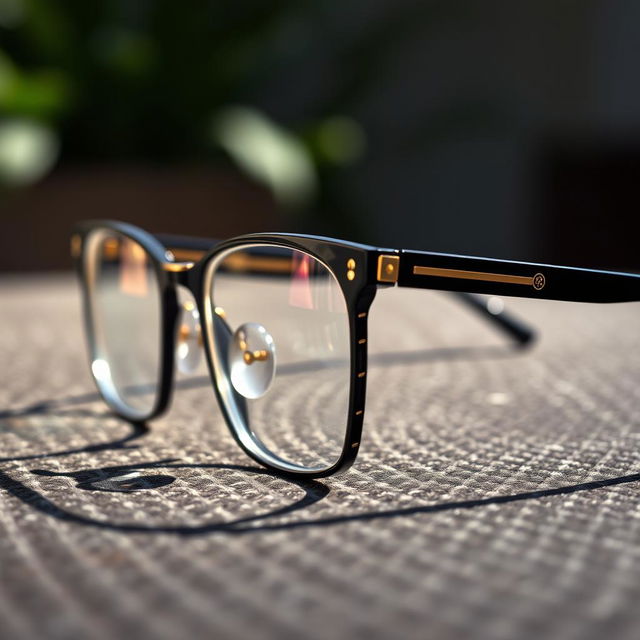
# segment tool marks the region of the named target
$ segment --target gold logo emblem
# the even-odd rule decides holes
[[[546,281],[545,277],[542,273],[537,273],[533,278],[533,285],[534,289],[539,290],[537,291],[541,290],[545,287]]]

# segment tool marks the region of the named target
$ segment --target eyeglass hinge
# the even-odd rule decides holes
[[[398,279],[400,258],[398,255],[390,255],[384,254],[378,256],[377,273],[377,281],[382,283],[393,284],[397,283]]]

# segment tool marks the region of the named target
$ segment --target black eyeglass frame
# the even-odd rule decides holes
[[[217,400],[233,437],[246,454],[262,465],[285,474],[314,478],[325,477],[348,469],[356,459],[360,445],[365,407],[367,368],[368,314],[378,289],[397,286],[459,292],[463,300],[505,329],[522,345],[530,341],[533,334],[522,322],[502,312],[492,316],[474,294],[481,294],[585,302],[624,302],[640,300],[640,275],[408,250],[385,249],[334,239],[298,234],[260,233],[241,236],[217,243],[210,240],[151,234],[130,224],[107,220],[81,222],[75,227],[72,237],[72,255],[81,282],[85,325],[91,362],[98,356],[92,315],[90,285],[85,266],[87,240],[91,233],[100,230],[115,232],[136,242],[145,250],[156,275],[160,291],[161,343],[160,370],[155,404],[149,412],[135,411],[107,392],[93,375],[99,392],[109,407],[126,419],[136,422],[151,420],[166,411],[171,400],[175,367],[175,350],[181,310],[178,298],[179,284],[189,290],[197,305],[201,320],[206,360]],[[228,409],[215,372],[211,325],[213,303],[206,287],[210,262],[225,250],[260,244],[305,252],[328,267],[338,283],[345,300],[349,318],[351,364],[347,422],[341,454],[335,463],[325,468],[304,468],[276,457],[248,432],[240,433]],[[197,260],[176,260],[181,255],[198,256]]]

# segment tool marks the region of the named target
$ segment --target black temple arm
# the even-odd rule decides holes
[[[502,308],[497,309],[490,306],[490,299],[475,294],[463,292],[448,292],[464,304],[480,315],[484,319],[492,323],[498,328],[504,331],[520,345],[523,347],[531,343],[536,336],[536,332],[518,317]]]
[[[582,302],[602,303],[640,301],[640,275],[539,264],[403,250],[391,255],[397,257],[397,286],[508,296]],[[379,261],[390,255],[381,251]]]

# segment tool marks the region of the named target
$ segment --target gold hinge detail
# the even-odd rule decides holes
[[[377,273],[377,278],[378,282],[395,284],[398,280],[400,256],[396,255],[380,255],[378,258]]]

